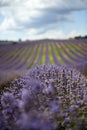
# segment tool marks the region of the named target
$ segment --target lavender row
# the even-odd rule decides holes
[[[45,64],[50,64],[49,54],[49,50],[48,49],[49,43],[46,43],[46,57]]]
[[[18,63],[21,56],[19,56],[23,54],[22,53],[20,53],[24,51],[24,47],[20,47],[22,48],[15,54],[16,55],[11,58],[10,57],[10,61],[9,59],[8,61],[3,63],[2,65],[1,63],[2,67],[2,68],[7,69],[9,69],[10,68],[11,70],[11,66],[12,68],[15,63],[17,64]]]
[[[34,67],[38,65],[39,65],[40,62],[42,57],[43,47],[41,43],[41,47],[39,56],[35,64],[34,63]]]
[[[52,53],[55,64],[59,66],[62,65],[58,60],[54,52],[55,50],[53,48],[53,44],[52,43],[50,44],[52,51]]]

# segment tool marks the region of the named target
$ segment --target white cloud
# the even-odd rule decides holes
[[[20,33],[25,33],[25,35],[28,35],[29,33],[29,37],[41,38],[47,38],[45,37],[52,38],[66,38],[62,29],[58,29],[58,27],[56,27],[53,29],[52,30],[52,25],[56,24],[57,25],[61,24],[61,22],[68,22],[72,21],[73,23],[73,17],[71,17],[72,13],[75,11],[83,10],[87,10],[87,0],[51,0],[53,1],[47,0],[10,0],[0,0],[0,13],[3,15],[4,19],[2,23],[0,25],[0,32],[4,31],[5,32],[12,32],[22,34]],[[72,31],[69,35],[70,36],[66,36],[67,37],[73,36],[77,34],[77,32],[76,31]],[[38,34],[39,31],[44,29],[45,30],[44,33]],[[48,26],[48,30],[47,28]],[[26,37],[28,36],[24,36]]]
[[[72,38],[76,36],[79,36],[80,34],[81,33],[76,30],[72,30],[66,37],[67,38]]]
[[[38,36],[37,31],[38,30],[33,29],[29,30],[29,32],[27,34],[25,39],[32,39],[30,40],[34,39],[32,40],[39,39],[43,39],[47,38],[52,39],[61,39],[65,38],[65,36],[62,30],[56,31],[58,30],[49,30],[42,34],[39,34]]]
[[[2,24],[0,26],[0,31],[2,31],[11,30],[12,28],[15,29],[16,25],[15,21],[11,18],[9,19],[6,18]]]

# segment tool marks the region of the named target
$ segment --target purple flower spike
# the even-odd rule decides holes
[[[1,124],[2,122],[6,124],[6,128],[9,130],[62,130],[81,130],[81,128],[86,128],[87,120],[86,116],[87,112],[86,113],[87,107],[87,81],[84,76],[74,69],[61,66],[61,67],[55,65],[51,65],[47,64],[49,65],[44,65],[40,67],[36,66],[38,67],[32,69],[27,72],[25,76],[20,77],[20,78],[13,81],[12,82],[11,86],[7,91],[3,91],[3,93],[1,96],[1,108],[2,108],[1,112],[3,117],[3,122],[1,119],[0,122],[0,128],[4,128]],[[79,121],[80,123],[82,125],[79,125]]]

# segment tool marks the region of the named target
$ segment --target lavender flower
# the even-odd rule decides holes
[[[2,94],[1,99],[2,111],[4,119],[10,129],[11,130],[57,130],[55,129],[62,130],[60,129],[67,130],[80,130],[80,127],[78,127],[78,122],[82,123],[81,127],[83,124],[83,119],[84,121],[85,122],[87,121],[86,115],[87,105],[87,92],[86,94],[87,86],[87,82],[84,76],[74,69],[61,66],[61,67],[56,66],[52,65],[44,65],[40,67],[38,67],[38,66],[30,70],[29,71],[25,76],[20,77],[20,78],[13,81],[10,88]],[[86,123],[84,125],[84,127],[86,127]]]

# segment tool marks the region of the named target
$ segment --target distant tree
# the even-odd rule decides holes
[[[87,38],[87,35],[83,36],[77,36],[73,38],[75,39],[82,39]]]
[[[87,34],[86,36],[83,38],[87,38]]]
[[[13,41],[12,44],[17,44],[18,42]]]
[[[83,37],[81,36],[76,36],[75,39],[81,39]]]

